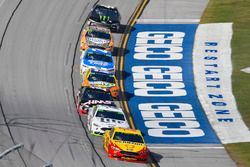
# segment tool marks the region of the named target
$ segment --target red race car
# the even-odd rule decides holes
[[[80,115],[82,115],[87,116],[89,108],[94,106],[98,104],[103,104],[108,105],[115,106],[115,104],[113,101],[113,99],[110,93],[110,91],[106,91],[101,89],[97,89],[89,87],[81,87],[78,92],[76,97],[77,109]]]
[[[118,127],[114,127],[113,129],[105,131],[104,136],[104,142],[103,146],[109,157],[124,160],[133,161],[137,161],[146,162],[148,158],[149,154],[149,151],[145,143],[141,132],[138,130],[131,129]]]

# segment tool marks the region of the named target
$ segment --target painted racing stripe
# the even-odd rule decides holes
[[[205,143],[209,144],[220,143],[216,135],[210,125],[198,100],[195,89],[193,76],[192,57],[192,51],[194,36],[198,24],[181,24],[177,25],[171,24],[136,24],[129,38],[127,48],[128,50],[125,56],[124,69],[123,74],[125,94],[128,102],[128,106],[135,122],[137,128],[143,132],[146,143],[167,144],[173,143],[180,144]]]

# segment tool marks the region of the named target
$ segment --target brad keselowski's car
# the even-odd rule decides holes
[[[77,95],[76,99],[77,105],[77,109],[80,115],[85,115],[85,117],[88,113],[89,108],[94,106],[98,104],[103,104],[108,105],[115,106],[115,104],[111,95],[109,91],[106,91],[101,89],[97,89],[89,87],[81,87],[78,92]]]
[[[94,48],[98,48],[113,52],[114,44],[114,43],[110,29],[106,28],[107,27],[95,26],[90,26],[83,30],[81,37],[80,45],[80,49],[81,51],[85,50],[89,47]]]
[[[119,13],[119,12],[116,7],[101,5],[98,4],[92,8],[90,13],[88,17],[88,20],[89,24],[94,22],[95,23],[101,24],[108,27],[113,30],[118,31],[120,27],[120,23],[121,17]]]
[[[112,107],[112,106],[101,105],[97,105],[89,109],[87,125],[89,130],[91,134],[96,135],[103,135],[106,130],[110,130],[114,127],[120,127],[129,128],[129,125],[123,112],[121,108]]]
[[[83,74],[87,69],[91,68],[95,70],[96,71],[100,71],[104,73],[113,74],[115,73],[115,67],[111,53],[111,52],[104,50],[92,48],[88,48],[87,50],[83,51],[81,56],[80,59],[80,74],[83,75]]]
[[[105,150],[108,154],[108,157],[113,158],[122,159],[132,161],[136,160],[141,161],[145,161],[148,159],[149,151],[144,141],[142,134],[139,130],[130,129],[118,127],[115,127],[110,130],[105,131],[104,136],[104,145],[103,145]]]
[[[112,97],[117,98],[120,90],[118,86],[117,80],[114,74],[106,74],[101,72],[97,72],[90,68],[86,70],[82,77],[82,86],[85,87],[92,87],[104,89],[108,89],[110,92],[112,96]]]

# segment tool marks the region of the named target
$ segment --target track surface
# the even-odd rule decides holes
[[[21,1],[20,5],[16,10],[4,34],[5,27],[13,11],[20,1],[5,1],[0,7],[1,24],[0,31],[2,36],[4,35],[2,46],[0,52],[0,101],[12,134],[16,144],[21,142],[29,152],[22,150],[20,152],[25,163],[18,159],[18,153],[12,153],[14,157],[11,159],[6,158],[0,161],[0,166],[6,167],[13,166],[41,166],[47,163],[52,162],[55,167],[74,166],[133,166],[138,165],[108,159],[102,148],[102,138],[92,138],[92,142],[89,141],[75,108],[71,77],[72,65],[74,56],[75,48],[81,28],[91,8],[96,1],[70,0],[38,0],[34,1],[30,0],[25,0]],[[122,4],[122,2],[108,1],[104,3],[112,4],[116,6],[120,9],[122,17],[122,23],[125,24],[137,5],[136,1],[129,0],[131,3]],[[80,53],[77,48],[73,70],[73,80],[75,84],[74,91],[76,92],[78,88],[79,76],[79,60]],[[6,128],[2,126],[1,131],[7,135],[9,134]],[[15,143],[5,143],[7,144],[1,151]],[[119,43],[119,35],[114,38]]]
[[[102,139],[86,135],[83,125],[85,125],[85,118],[80,119],[76,111],[73,97],[79,86],[79,59],[80,53],[76,47],[80,30],[92,6],[97,1],[79,0],[23,0],[15,12],[6,30],[6,26],[14,10],[20,1],[16,0],[8,1],[0,0],[0,37],[4,36],[0,52],[0,101],[15,143],[24,143],[25,149],[20,150],[21,158],[17,152],[11,154],[6,158],[0,160],[0,166],[6,167],[41,166],[47,163],[52,162],[55,167],[73,166],[71,167],[90,166],[146,166],[141,164],[129,163],[118,161],[108,159],[102,148]],[[211,161],[217,163],[212,166],[230,166],[231,164],[223,149],[221,153],[214,149],[208,150],[152,149],[154,157],[158,160],[161,166],[211,166]],[[185,9],[192,9],[192,3],[189,5],[183,1],[176,2],[152,0],[148,5],[142,18],[153,16],[149,19],[161,17],[182,18]],[[125,2],[116,0],[103,0],[98,3],[110,4],[118,7],[122,16],[122,23],[125,24],[134,10],[139,1],[129,0]],[[4,136],[1,135],[1,151],[14,144],[9,135],[8,129],[2,125],[0,131],[4,133]],[[120,40],[121,34],[115,34],[115,41],[117,47]],[[72,81],[71,76],[73,62],[73,77],[74,89],[72,89]],[[175,9],[183,3],[186,4],[179,10]],[[204,6],[205,0],[196,2]],[[1,116],[1,125],[5,124]],[[197,12],[201,14],[202,9]],[[156,10],[159,15],[156,15]]]

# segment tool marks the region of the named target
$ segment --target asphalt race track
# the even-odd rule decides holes
[[[72,166],[132,166],[136,165],[108,159],[102,148],[102,138],[92,138],[91,142],[86,134],[75,108],[71,76],[73,60],[79,61],[80,52],[74,52],[78,41],[79,34],[89,12],[95,1],[67,0],[38,0],[34,1],[30,0],[24,0],[18,1],[3,2],[0,7],[1,15],[1,35],[3,37],[0,54],[1,54],[0,67],[1,78],[0,83],[1,100],[2,108],[9,126],[12,135],[16,143],[23,143],[25,148],[19,151],[24,161],[15,158],[10,160],[12,162],[8,164],[8,158],[0,161],[0,166],[32,166],[41,166],[51,162],[55,167]],[[137,5],[136,2],[123,4],[120,2],[112,3],[119,8],[123,19],[121,23],[125,24]],[[76,62],[73,67],[74,75],[74,82],[79,81],[79,66]],[[3,126],[0,130],[9,135],[7,129]],[[10,17],[12,17],[7,27],[6,31],[4,31]],[[76,83],[74,91],[78,89]],[[117,43],[120,40],[115,39]]]
[[[122,17],[122,24],[125,26],[129,18],[132,14],[140,0],[128,0],[124,1],[118,0],[102,0],[98,1],[78,0],[0,0],[0,35],[1,39],[0,48],[0,109],[1,113],[0,144],[0,152],[18,143],[23,143],[25,147],[12,153],[0,160],[0,167],[36,167],[51,163],[56,167],[90,167],[95,166],[99,167],[134,166],[145,166],[147,165],[113,160],[108,159],[102,147],[102,138],[90,136],[86,130],[86,119],[79,116],[77,112],[74,99],[80,84],[79,65],[79,58],[80,54],[78,45],[79,35],[85,22],[87,16],[92,6],[96,3],[113,5],[118,7]],[[230,166],[231,162],[223,151],[218,153],[216,149],[187,150],[173,149],[152,149],[153,155],[159,162],[159,166],[182,166],[186,164],[191,167],[202,163],[204,167],[208,167],[211,161],[217,162],[218,161],[225,166]],[[113,34],[117,51],[120,41],[121,33]],[[157,10],[149,6],[157,7],[157,5],[149,3],[146,9]],[[172,5],[180,6],[184,2],[180,2]],[[174,7],[168,9],[174,11]],[[145,18],[150,14],[147,12]],[[164,18],[167,15],[163,13]],[[115,51],[114,57],[117,56]],[[5,126],[7,121],[8,127]]]

